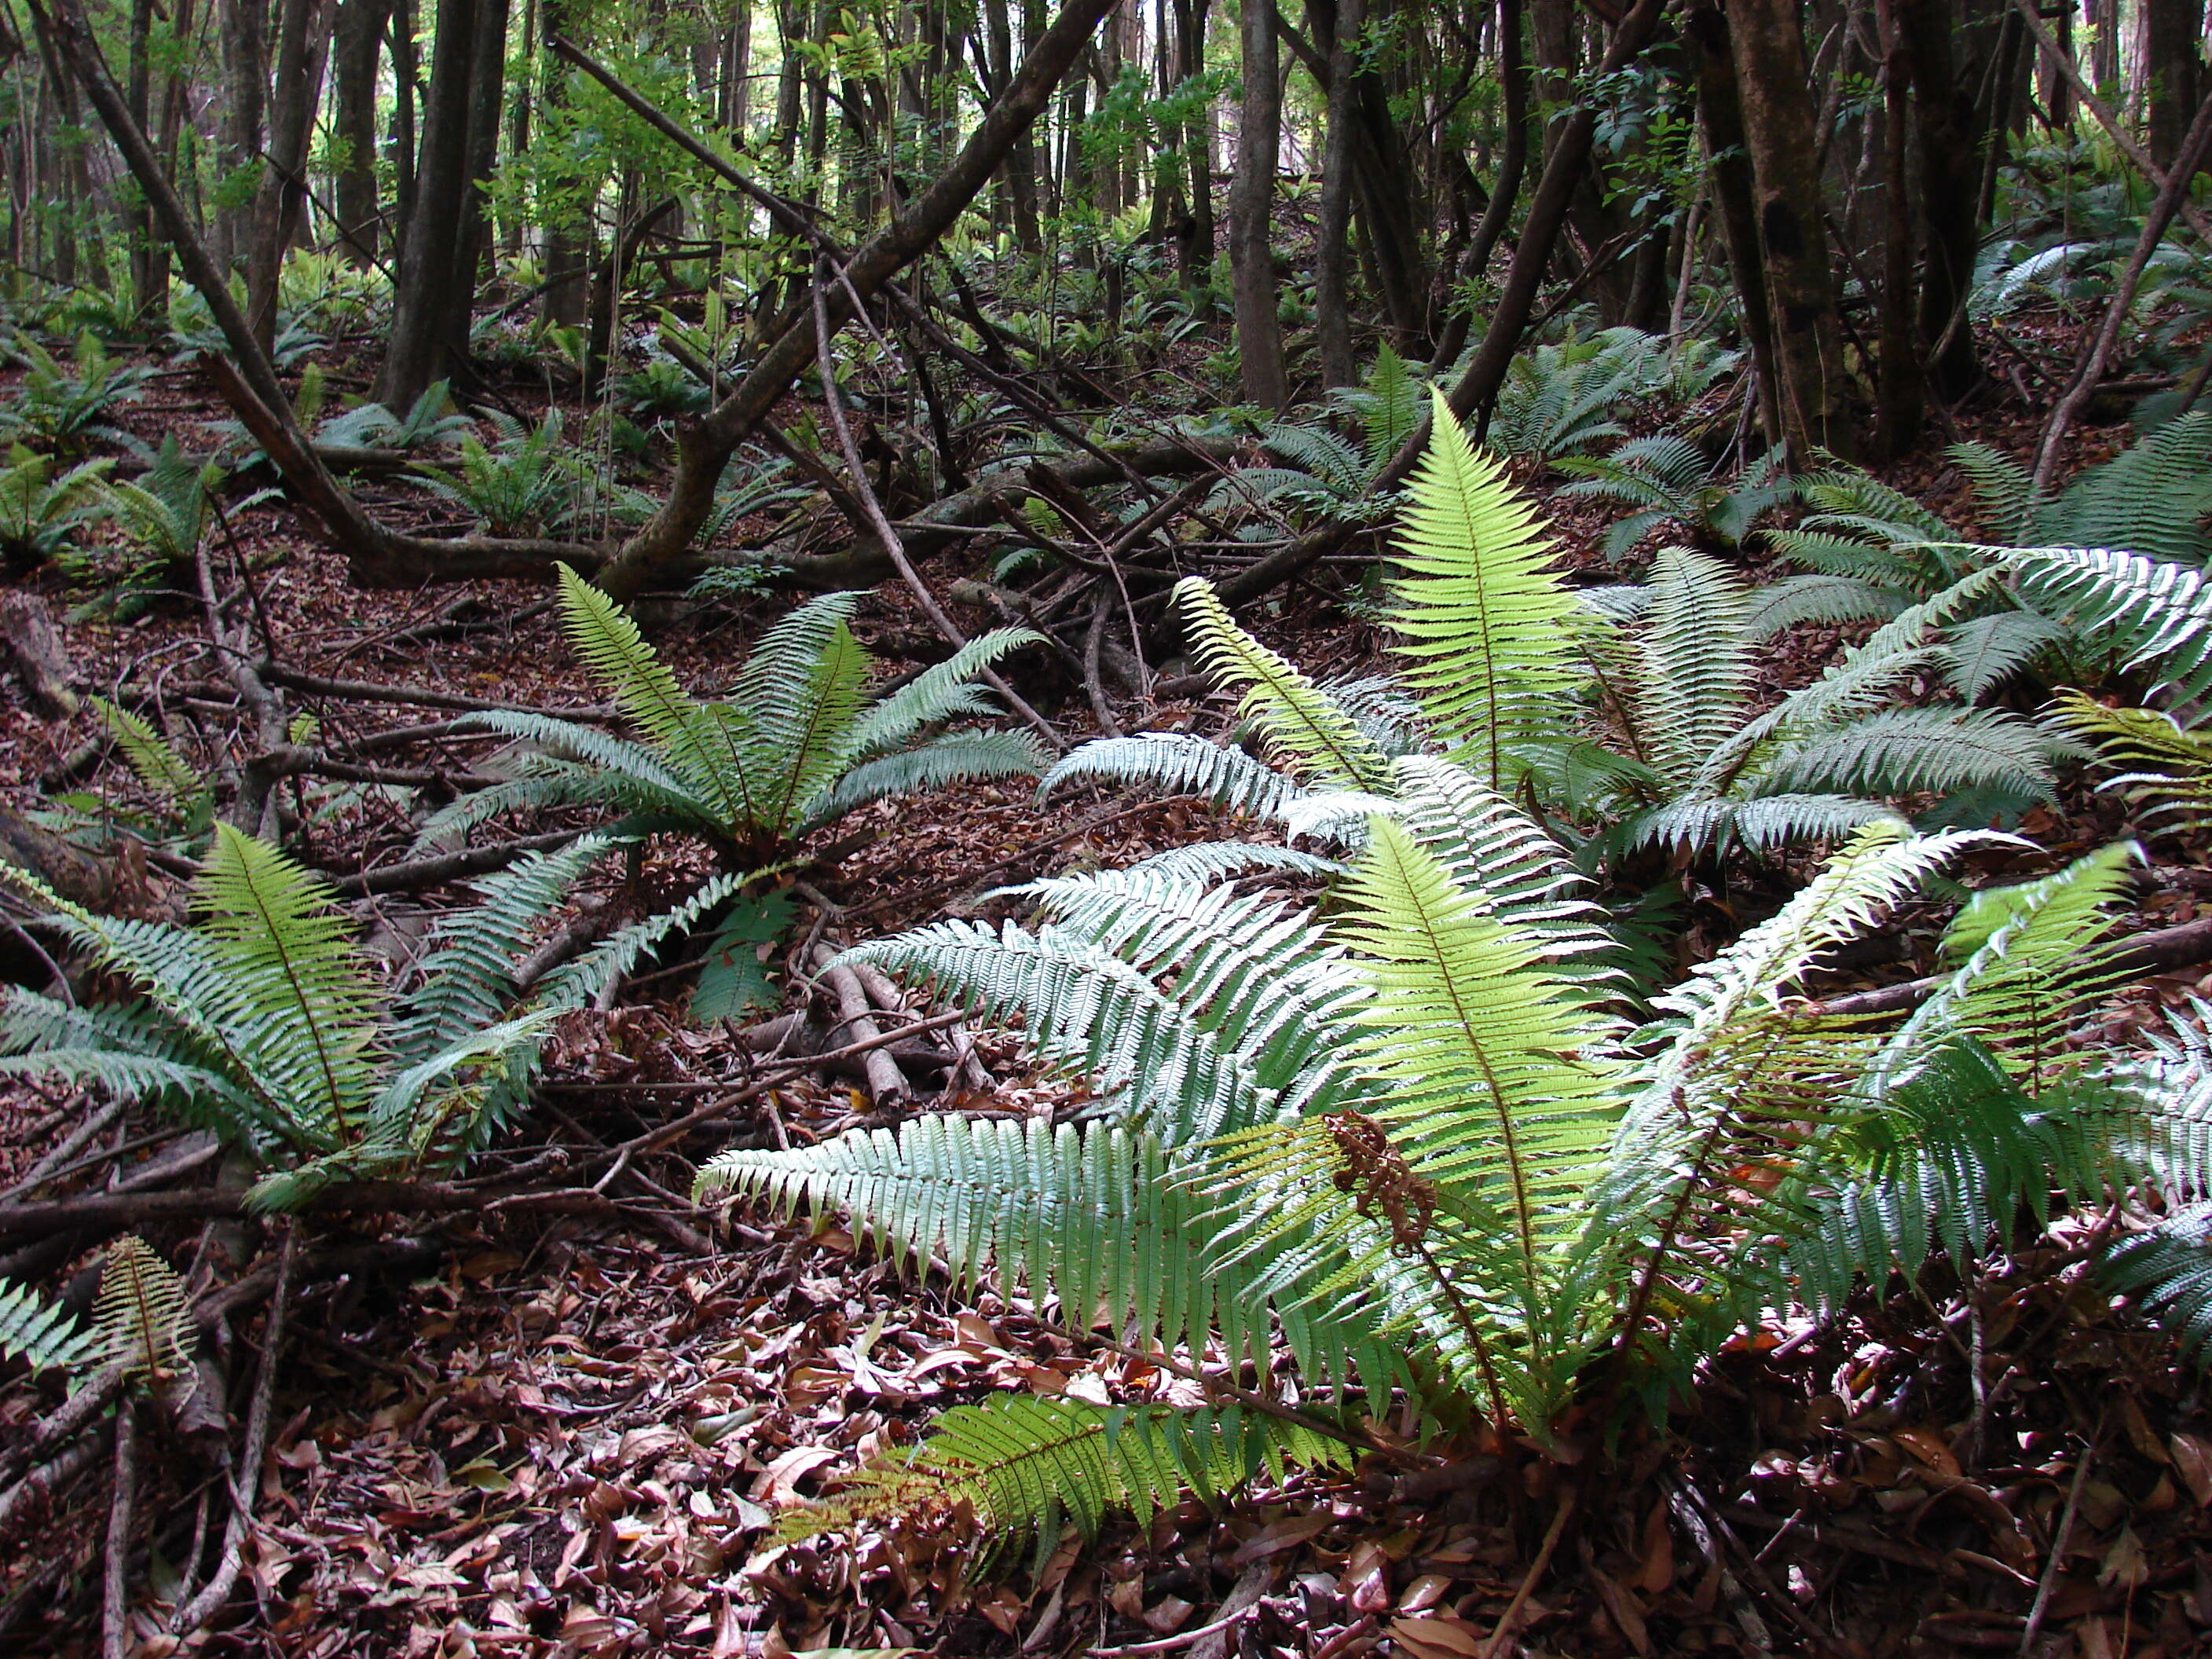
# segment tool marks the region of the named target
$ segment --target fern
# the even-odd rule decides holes
[[[2100,549],[2045,547],[2003,549],[1996,556],[2014,572],[2021,593],[2037,609],[2066,624],[2076,636],[2103,648],[2124,671],[2146,676],[2149,690],[2182,704],[2197,704],[2212,687],[2212,594],[2207,594],[2201,569],[2126,552]]]
[[[352,939],[350,926],[327,887],[276,851],[221,824],[194,890],[191,927],[103,918],[66,902],[25,873],[7,872],[94,960],[137,987],[138,1000],[113,1007],[67,1008],[19,989],[0,1006],[0,1070],[65,1077],[162,1106],[224,1133],[270,1170],[249,1196],[262,1208],[296,1206],[333,1179],[449,1167],[479,1148],[524,1097],[554,1001],[501,1018],[514,993],[510,957],[584,865],[609,848],[604,841],[528,860],[485,884],[485,906],[442,921],[423,988],[394,1003]]]
[[[1164,1508],[1188,1487],[1207,1496],[1232,1490],[1265,1468],[1280,1474],[1286,1462],[1323,1463],[1340,1461],[1335,1443],[1270,1417],[1235,1408],[1182,1410],[1166,1407],[1094,1407],[1071,1401],[1003,1396],[945,1413],[927,1442],[903,1455],[892,1454],[863,1468],[838,1498],[823,1507],[795,1510],[779,1530],[787,1539],[870,1523],[904,1526],[966,1513],[1005,1542],[1036,1537],[1041,1558],[1069,1523],[1088,1540],[1111,1511]]]
[[[1477,454],[1440,394],[1434,395],[1431,446],[1410,486],[1410,504],[1395,556],[1404,573],[1395,584],[1391,621],[1409,666],[1405,676],[1437,733],[1457,759],[1472,760],[1494,789],[1508,787],[1517,770],[1512,754],[1519,743],[1547,735],[1559,724],[1560,702],[1581,690],[1583,678],[1575,647],[1584,629],[1580,606],[1548,562],[1550,551],[1528,507],[1514,494],[1498,463]]]
[[[0,1358],[21,1359],[32,1371],[79,1370],[97,1355],[100,1346],[99,1337],[64,1307],[46,1301],[27,1288],[0,1280]]]
[[[2212,737],[2187,728],[2164,711],[2142,708],[2109,708],[2075,690],[2062,690],[2054,700],[2052,722],[2063,732],[2093,744],[2106,765],[2126,769],[2103,787],[2126,791],[2131,799],[2147,806],[2147,817],[2178,817],[2177,828],[2188,831],[2212,821]]]
[[[580,725],[537,714],[484,714],[471,723],[525,740],[532,749],[505,763],[511,781],[457,801],[428,821],[425,839],[474,826],[514,809],[572,805],[609,805],[631,813],[631,827],[680,827],[718,842],[735,865],[764,865],[800,837],[866,802],[910,790],[984,778],[1036,775],[1043,754],[1027,734],[963,730],[926,738],[927,727],[988,710],[969,682],[988,667],[1038,637],[1026,629],[999,629],[980,636],[888,697],[872,701],[867,688],[871,662],[846,625],[858,596],[827,594],[797,608],[769,630],[737,675],[727,700],[699,701],[685,691],[620,607],[562,566],[560,594],[568,635],[587,667],[646,739],[632,744]]]
[[[157,1254],[134,1236],[125,1235],[108,1248],[94,1304],[94,1323],[100,1348],[107,1362],[122,1365],[127,1376],[145,1377],[185,1364],[183,1335],[189,1308],[182,1280]]]
[[[0,467],[0,557],[15,566],[36,566],[74,549],[76,533],[94,519],[100,500],[99,487],[114,464],[106,459],[83,462],[55,477],[51,476],[52,460],[18,444],[12,447],[4,467]]]

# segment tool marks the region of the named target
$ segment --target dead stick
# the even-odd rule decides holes
[[[2115,943],[2105,967],[2118,975],[2136,976],[2212,961],[2212,920],[2203,920],[2133,936]],[[1913,1007],[1948,981],[1948,975],[1936,975],[1839,996],[1810,1005],[1808,1012],[1816,1017],[1868,1016],[1896,1012]]]
[[[2130,259],[2113,291],[2091,348],[2048,422],[2039,447],[2031,486],[2033,495],[2040,496],[2047,490],[2057,465],[2060,447],[2072,423],[2094,395],[2114,350],[2147,267],[2212,143],[2212,96],[2201,104],[2179,152],[2173,173],[2167,179],[2144,222]]]
[[[172,1632],[181,1634],[196,1630],[226,1603],[243,1570],[243,1544],[258,1499],[261,1481],[261,1468],[266,1451],[275,1377],[282,1347],[298,1237],[296,1230],[288,1230],[282,1249],[239,1466],[233,1485],[231,1512],[226,1524],[222,1559],[208,1583],[173,1617]]]
[[[1495,1659],[1509,1638],[1525,1604],[1549,1564],[1577,1503],[1577,1490],[1570,1486],[1558,1505],[1536,1557],[1482,1650],[1480,1659]]]
[[[836,375],[825,289],[817,277],[813,291],[817,365],[823,391],[824,404],[866,521],[921,609],[947,641],[957,649],[967,644],[966,636],[943,608],[910,562],[898,532],[884,511],[869,483],[843,410],[842,395]],[[986,666],[978,674],[1028,723],[1039,732],[1056,752],[1066,753],[1068,745],[1054,726],[1024,701],[994,669]]]
[[[126,1659],[131,1646],[128,1626],[127,1573],[131,1520],[137,1477],[135,1448],[137,1410],[136,1400],[126,1396],[117,1419],[114,1440],[114,1482],[106,1539],[102,1601],[103,1653],[106,1659]]]
[[[883,1036],[883,1030],[871,1016],[871,1005],[860,981],[849,967],[833,964],[833,954],[825,947],[817,947],[817,963],[838,1009],[841,1024],[862,1042]],[[905,1100],[909,1093],[903,1074],[880,1046],[872,1046],[864,1053],[863,1064],[871,1098],[878,1109],[894,1107]]]

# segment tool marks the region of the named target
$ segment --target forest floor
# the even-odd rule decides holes
[[[1498,1659],[1504,1655],[2032,1653],[2151,1659],[2212,1651],[2212,1417],[2199,1376],[2083,1276],[2100,1217],[2076,1218],[1975,1274],[1867,1298],[1840,1322],[1781,1323],[1740,1339],[1675,1411],[1601,1456],[1555,1462],[1470,1425],[1432,1479],[1367,1467],[1304,1474],[977,1572],[964,1517],[895,1535],[771,1546],[773,1518],[947,1406],[1008,1387],[1102,1401],[1179,1398],[1176,1378],[1054,1334],[1025,1305],[899,1270],[836,1226],[685,1201],[696,1163],[732,1140],[817,1139],[866,1116],[856,1090],[803,1080],[745,1102],[650,1158],[595,1211],[315,1218],[316,1260],[292,1300],[266,1465],[238,1603],[180,1647],[214,1656],[781,1655],[810,1650]],[[571,707],[587,696],[550,606],[526,588],[367,594],[281,505],[240,513],[231,551],[256,568],[257,632],[270,658],[300,672]],[[1012,784],[868,809],[838,830],[878,834],[814,879],[852,939],[951,914],[993,914],[990,887],[1071,867],[1118,864],[1217,830],[1202,807],[1075,793],[1044,805]],[[562,1028],[537,1112],[489,1155],[493,1167],[613,1145],[743,1089],[759,1063],[732,1030],[687,1024],[672,977]],[[0,1555],[0,1650],[60,1655],[96,1652],[106,1498],[58,1505]],[[225,731],[197,604],[176,600],[131,623],[74,623],[66,638],[87,687],[166,678]],[[1268,641],[1318,673],[1376,665],[1381,647],[1326,577],[1299,583],[1252,620]],[[158,1442],[147,1449],[160,1547],[131,1564],[138,1582],[174,1595],[173,1541],[222,1516],[204,1458]],[[689,682],[716,681],[783,602],[765,596],[682,614],[657,641]],[[0,718],[0,770],[15,808],[98,731],[90,714],[42,723],[10,690]],[[394,860],[410,828],[371,790],[308,829],[309,850],[332,869]],[[76,1099],[15,1084],[0,1101],[0,1188],[43,1152]],[[246,1277],[270,1249],[234,1225],[168,1226],[158,1235],[203,1285]],[[1068,1085],[1028,1072],[1012,1040],[984,1042],[998,1086],[965,1108],[1049,1114]],[[197,376],[172,374],[127,418],[149,441],[219,414]],[[2055,858],[2111,838],[2117,809],[2083,796],[2039,829]],[[890,661],[928,629],[890,587],[863,608],[857,630]],[[1692,927],[1729,935],[1774,902],[1759,888],[1700,896]],[[1221,726],[1225,704],[1126,702],[1127,727]],[[1835,633],[1798,629],[1771,667],[1777,685],[1816,672]],[[19,1380],[0,1389],[0,1440],[33,1422],[55,1397]],[[325,727],[405,724],[420,708],[328,701]],[[1906,929],[1866,981],[1924,971],[1926,943]],[[1932,444],[1898,481],[1923,494],[1959,493]],[[1079,691],[1036,689],[1068,735],[1088,723]],[[2212,913],[2179,880],[2149,922]],[[2212,976],[2173,975],[2136,1000],[2212,994]],[[379,918],[394,933],[420,933],[418,903],[388,901]],[[430,745],[395,753],[410,765],[465,766],[468,756]],[[1999,409],[1974,434],[2002,443],[2029,422]],[[135,901],[150,910],[174,902],[167,880],[149,871]],[[148,1609],[138,1653],[176,1652]],[[131,1152],[149,1163],[190,1146],[180,1133]],[[112,764],[82,787],[130,793]],[[163,1132],[126,1115],[118,1145]],[[1587,546],[1589,520],[1560,513],[1571,541]]]

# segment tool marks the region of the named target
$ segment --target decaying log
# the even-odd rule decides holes
[[[70,684],[75,677],[64,642],[44,599],[25,592],[0,592],[0,661],[18,678],[33,710],[46,720],[64,719],[76,712],[80,702]]]

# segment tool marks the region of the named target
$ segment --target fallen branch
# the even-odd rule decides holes
[[[2105,966],[2117,976],[2137,977],[2212,961],[2212,918],[2131,936],[2116,942]],[[1899,1012],[1916,1006],[1948,981],[1949,975],[1933,975],[1811,1003],[1805,1012],[1814,1017],[1873,1016]]]

